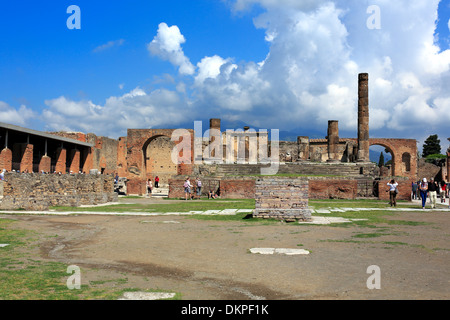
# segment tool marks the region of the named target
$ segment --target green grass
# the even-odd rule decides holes
[[[173,202],[169,201],[156,204],[120,204],[107,206],[83,208],[73,207],[53,207],[49,209],[61,212],[66,211],[71,211],[75,212],[79,211],[90,212],[115,212],[120,213],[133,211],[144,212],[158,212],[162,213],[173,212],[181,212],[200,211],[213,210],[236,209],[255,209],[255,199],[233,200],[226,200],[191,200],[180,202]]]
[[[81,289],[70,290],[67,286],[67,280],[72,275],[67,273],[67,269],[68,265],[60,262],[46,261],[31,259],[32,249],[36,247],[40,235],[34,232],[21,230],[14,228],[14,221],[9,219],[0,219],[0,243],[9,244],[9,246],[0,249],[0,300],[116,300],[127,291],[150,291],[139,289],[125,289],[119,287],[126,285],[128,280],[127,278],[122,278],[107,280],[90,281],[89,284],[83,284],[83,274],[86,270],[81,267],[81,273],[82,281]],[[180,299],[181,295],[178,292],[174,299]]]

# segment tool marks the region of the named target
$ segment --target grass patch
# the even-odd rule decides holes
[[[10,244],[8,247],[0,248],[0,300],[116,300],[125,292],[130,290],[118,287],[127,283],[127,278],[121,278],[113,280],[101,281],[92,280],[89,284],[83,284],[83,274],[86,270],[81,268],[81,278],[82,284],[79,290],[70,290],[67,286],[67,281],[71,275],[67,271],[68,265],[60,262],[44,261],[32,259],[30,251],[38,245],[37,241],[40,237],[38,233],[14,228],[14,220],[6,219],[0,219],[0,243]],[[181,295],[178,293],[175,299],[180,299]]]
[[[359,234],[354,235],[351,237],[356,238],[371,238],[380,237],[387,234],[379,233],[361,233]]]
[[[255,200],[253,199],[233,200],[227,199],[227,201],[221,200],[191,200],[180,202],[170,203],[170,201],[156,204],[120,204],[107,206],[82,208],[74,207],[53,207],[50,209],[60,212],[64,212],[71,211],[75,212],[79,211],[88,212],[114,212],[121,213],[133,211],[150,212],[158,212],[162,213],[173,212],[181,212],[200,211],[213,210],[236,209],[255,209]]]

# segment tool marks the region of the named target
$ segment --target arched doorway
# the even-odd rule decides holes
[[[158,176],[160,180],[159,184],[163,187],[168,186],[168,181],[172,176],[177,175],[177,164],[172,162],[171,156],[172,152],[176,145],[168,136],[161,135],[150,138],[144,145],[143,148],[145,171],[145,179],[150,179],[154,182],[155,177]]]
[[[376,163],[379,168],[379,173],[380,177],[386,177],[393,176],[395,171],[395,155],[389,146],[382,144],[371,144],[369,149],[369,153],[371,158],[371,161]]]

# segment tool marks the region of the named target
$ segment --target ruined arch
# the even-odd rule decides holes
[[[396,156],[390,145],[385,143],[377,142],[379,143],[370,143],[370,147],[375,146],[380,146],[384,148],[384,153],[389,153],[391,157],[391,164],[387,166],[380,170],[380,176],[393,176],[396,171],[395,172],[396,166]]]
[[[408,177],[416,179],[417,175],[417,141],[412,139],[392,139],[374,138],[369,140],[369,145],[380,145],[384,147],[391,152],[392,156],[392,168],[391,175],[401,177]]]
[[[155,178],[149,174],[147,168],[146,158],[148,158],[148,148],[151,143],[157,141],[157,138],[163,136],[171,139],[175,129],[129,129],[127,137],[127,168],[128,172],[127,191],[128,194],[146,194],[145,184],[147,178]],[[193,166],[194,130],[186,130],[190,132],[191,138],[191,160],[190,164],[178,164],[176,174],[187,175],[192,174]],[[175,145],[180,142],[174,141]],[[170,154],[168,160],[171,161]]]
[[[168,181],[173,175],[177,175],[178,169],[177,164],[172,162],[171,156],[172,150],[176,147],[176,143],[170,139],[172,138],[165,135],[155,135],[147,140],[143,146],[144,176],[145,180],[150,179],[154,180],[157,175],[160,179],[160,185],[168,185]]]

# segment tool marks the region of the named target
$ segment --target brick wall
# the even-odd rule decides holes
[[[12,150],[8,148],[6,148],[2,150],[0,154],[0,170],[6,169],[7,171],[11,171],[12,169]]]
[[[46,210],[51,206],[67,206],[92,205],[110,202],[117,201],[117,195],[114,191],[113,177],[108,175],[87,175],[79,174],[69,175],[47,174],[30,173],[26,174],[16,173],[5,173],[5,180],[1,182],[3,185],[3,196],[0,202],[0,209],[9,210],[21,209],[30,210]]]
[[[265,177],[256,179],[255,184],[255,198],[256,204],[253,216],[257,218],[273,218],[288,221],[296,221],[294,220],[309,221],[311,218],[311,213],[308,207],[308,191],[309,187],[308,180],[304,178]]]
[[[399,193],[397,196],[397,200],[404,200],[411,201],[412,184],[413,180],[412,179],[404,178],[395,178],[396,182],[398,183],[398,187]],[[378,188],[379,199],[381,200],[385,200],[389,201],[389,196],[390,198],[389,192],[385,191],[390,189],[387,185],[387,183],[392,179],[384,179],[379,181]]]
[[[255,197],[255,180],[221,180],[220,183],[220,194],[221,198],[228,199],[251,199]]]
[[[314,199],[354,199],[357,197],[358,185],[357,180],[331,179],[313,179],[309,178],[309,198]]]

